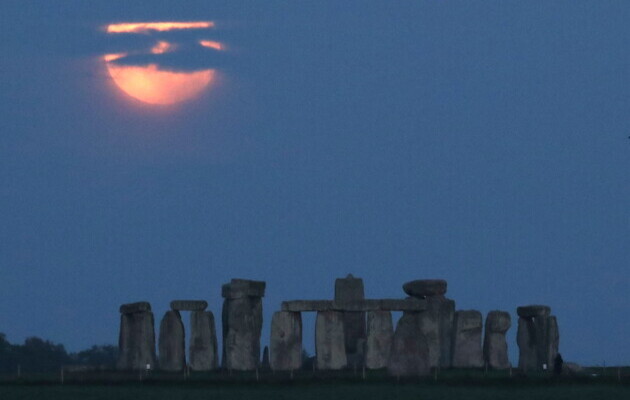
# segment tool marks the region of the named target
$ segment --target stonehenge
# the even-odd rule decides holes
[[[370,369],[379,369],[387,367],[390,356],[394,332],[393,330],[392,315],[390,311],[382,311],[369,311],[367,314],[367,337],[365,353],[365,366]]]
[[[455,314],[453,328],[452,355],[452,366],[456,368],[479,368],[484,366],[481,337],[482,335],[482,316],[480,312],[475,310],[468,310],[464,311],[456,311]]]
[[[490,368],[495,369],[507,369],[511,367],[508,356],[508,346],[506,338],[506,333],[511,326],[511,318],[509,313],[504,311],[490,311],[486,317],[485,328],[485,332],[483,346],[483,355],[485,364]]]
[[[427,306],[426,312],[422,313],[419,317],[420,329],[426,338],[429,351],[429,362],[431,367],[441,367],[446,368],[451,366],[452,354],[452,339],[453,321],[455,309],[455,301],[443,297],[447,290],[447,282],[444,280],[433,279],[431,280],[417,280],[405,283],[402,289],[410,296],[426,300]]]
[[[156,364],[154,322],[154,318],[149,302],[138,302],[136,303],[124,304],[120,307],[121,319],[119,339],[119,357],[117,363],[117,369],[122,370],[142,370],[154,368]]]
[[[511,369],[506,335],[512,324],[510,314],[505,311],[489,311],[484,324],[481,312],[474,310],[455,310],[455,302],[445,297],[448,282],[438,279],[409,281],[402,286],[407,298],[365,299],[363,279],[349,276],[335,280],[334,298],[327,300],[298,300],[282,301],[279,310],[272,313],[269,346],[265,348],[261,365],[261,336],[263,324],[262,299],[265,294],[266,282],[235,278],[221,287],[223,345],[220,365],[214,314],[207,310],[208,302],[201,300],[172,300],[160,323],[157,356],[153,313],[148,301],[120,305],[121,316],[117,370],[148,370],[157,368],[167,372],[224,370],[253,371],[259,369],[292,372],[304,368],[302,312],[315,312],[315,354],[313,368],[320,370],[336,370],[361,367],[373,370],[384,369],[392,377],[428,376],[437,368],[478,368]],[[548,306],[531,305],[517,308],[518,321],[517,342],[519,349],[518,367],[522,372],[551,370],[559,347],[559,332],[557,320]],[[189,348],[186,355],[186,332],[181,312],[190,312]],[[397,322],[393,321],[392,312],[403,312]]]
[[[364,311],[342,311],[345,343],[345,348],[347,360],[351,365],[362,365],[364,361],[363,357],[366,338],[366,315]],[[334,301],[339,304],[358,302],[364,300],[364,289],[363,280],[359,278],[355,278],[350,274],[345,278],[338,278],[335,282]]]
[[[558,352],[559,342],[559,332],[556,317],[550,315],[551,311],[550,307],[539,305],[532,305],[528,306],[522,306],[517,308],[518,319],[517,342],[519,349],[519,369],[523,371],[538,371],[550,369]]]
[[[278,311],[273,314],[271,326],[271,334],[269,350],[269,365],[272,370],[288,371],[300,369],[302,364],[302,323],[301,314],[297,312]]]
[[[229,370],[248,371],[258,369],[260,361],[260,339],[263,321],[262,312],[262,298],[265,292],[265,282],[240,279],[232,279],[231,282],[222,286],[222,296],[224,300],[222,313],[223,331],[223,367]]]

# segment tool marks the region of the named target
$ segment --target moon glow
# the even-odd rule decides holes
[[[106,54],[103,58],[109,75],[117,87],[125,94],[142,102],[153,105],[170,105],[194,99],[207,89],[215,78],[216,71],[212,69],[207,69],[192,71],[174,71],[161,69],[157,64],[139,65],[128,65],[116,63],[116,60],[126,57],[130,53],[117,53],[115,54]],[[108,25],[106,30],[108,34],[148,34],[152,31],[163,32],[172,30],[193,29],[206,29],[214,26],[213,22],[148,22],[146,23],[125,23]],[[149,50],[143,53],[160,54],[176,51],[177,46],[161,39]],[[209,40],[200,40],[196,45],[218,51],[223,49],[221,43]]]

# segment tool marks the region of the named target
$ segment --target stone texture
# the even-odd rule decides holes
[[[430,374],[429,355],[429,351],[426,339],[420,331],[419,324],[419,315],[422,313],[414,312],[404,312],[397,324],[393,337],[390,357],[387,368],[390,375],[399,377],[412,376],[423,376]]]
[[[447,283],[445,280],[435,279],[429,279],[425,280],[416,280],[408,282],[403,285],[403,289],[409,296],[423,298],[429,296],[442,296],[446,293],[447,289]]]
[[[484,366],[481,337],[482,339],[482,316],[480,312],[475,310],[467,310],[465,311],[459,311],[455,312],[453,331],[452,366],[456,368],[478,368]]]
[[[343,311],[345,345],[347,355],[363,354],[363,345],[366,339],[366,316],[365,312]],[[344,278],[338,278],[335,282],[335,292],[334,303],[341,304],[355,302],[359,302],[364,300],[364,287],[362,278],[354,278],[351,274]],[[362,364],[362,360],[357,360],[358,364]]]
[[[531,305],[525,306],[517,307],[517,316],[527,318],[534,317],[545,317],[549,316],[551,311],[550,307],[542,305]]]
[[[508,346],[506,338],[506,333],[511,326],[511,318],[509,313],[504,311],[490,311],[487,316],[485,323],[485,332],[483,349],[484,355],[484,361],[487,366],[494,369],[507,369],[511,367],[508,355]]]
[[[248,297],[264,297],[266,284],[264,281],[257,281],[241,279],[232,279],[231,282],[222,286],[222,297],[229,299],[234,299]]]
[[[155,345],[154,318],[148,303],[135,303],[121,306],[119,310],[124,311],[121,315],[121,321],[119,339],[119,355],[117,363],[117,369],[122,370],[145,370],[147,365],[154,369],[156,364]]]
[[[572,377],[578,376],[585,375],[585,371],[579,364],[570,362],[565,362],[562,367],[562,375],[569,376],[574,376]]]
[[[204,311],[208,306],[207,301],[185,300],[173,300],[170,304],[171,310],[182,311]]]
[[[552,369],[555,356],[558,352],[559,344],[559,333],[557,321],[555,316],[550,316],[550,308],[546,306],[527,306],[523,307],[518,307],[517,312],[519,314],[517,338],[517,343],[519,347],[519,369],[525,372],[531,370],[535,371],[548,370]]]
[[[150,303],[146,302],[137,302],[135,303],[130,303],[121,305],[119,310],[121,314],[127,314],[140,312],[151,311],[151,308]]]
[[[281,303],[281,311],[303,312],[314,311],[386,311],[421,311],[427,308],[426,300],[422,299],[411,298],[407,299],[367,299],[360,301],[351,301],[339,302],[328,300],[301,300],[285,301]]]
[[[427,306],[426,311],[419,314],[418,317],[420,330],[426,339],[429,351],[429,365],[432,367],[449,367],[451,363],[452,333],[453,321],[455,309],[455,302],[442,296],[430,296],[425,299]]]
[[[214,316],[212,312],[199,310],[191,312],[191,332],[189,348],[189,362],[190,368],[194,371],[210,371],[219,368],[218,359],[217,339]]]
[[[179,312],[170,310],[166,312],[160,324],[159,343],[158,342],[159,354],[159,366],[161,370],[168,371],[179,371],[183,370],[186,364],[185,355],[185,336],[184,327]]]
[[[297,312],[292,312],[281,311],[274,313],[272,318],[270,343],[269,352],[269,365],[272,370],[286,371],[297,370],[301,368],[302,362],[302,321],[301,314]]]
[[[343,318],[343,313],[335,311],[323,311],[317,313],[315,334],[316,344],[316,352],[317,368],[321,370],[335,370],[344,368],[347,364]]]
[[[259,297],[242,297],[233,299],[227,298],[224,302],[222,315],[223,327],[223,367],[230,370],[249,371],[253,370],[258,367],[260,356],[260,340],[262,325],[262,299]]]
[[[370,311],[367,315],[367,336],[365,358],[365,366],[370,369],[378,369],[387,367],[391,351],[393,336],[393,325],[391,312],[387,311]]]

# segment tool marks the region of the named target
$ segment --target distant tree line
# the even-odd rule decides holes
[[[23,345],[12,344],[7,341],[5,334],[0,333],[0,373],[15,373],[19,370],[23,372],[47,372],[56,371],[65,366],[81,366],[104,369],[113,369],[117,358],[118,348],[111,345],[93,346],[89,349],[74,353],[68,353],[63,345],[36,337],[27,338]]]

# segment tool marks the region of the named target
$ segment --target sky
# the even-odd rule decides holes
[[[325,1],[1,1],[0,7],[0,329],[12,343],[33,335],[63,343],[70,351],[118,341],[120,303],[151,301],[157,325],[172,299],[205,299],[220,322],[220,286],[233,278],[265,280],[263,345],[268,343],[271,316],[285,299],[332,299],[335,279],[351,273],[364,279],[367,298],[403,298],[402,283],[413,279],[446,278],[449,298],[456,300],[457,309],[507,310],[512,316],[509,344],[512,364],[517,364],[516,306],[531,304],[549,304],[560,326],[560,350],[565,360],[591,365],[630,365],[630,266],[630,117],[630,3],[626,1]],[[171,71],[214,68],[216,77],[199,97],[175,106],[149,106],[127,96],[113,84],[102,57],[108,52],[137,45],[145,36],[117,40],[103,31],[110,22],[214,21],[209,39],[220,41],[226,48],[208,58],[190,54],[171,60]],[[305,315],[304,346],[312,355],[314,315]]]

